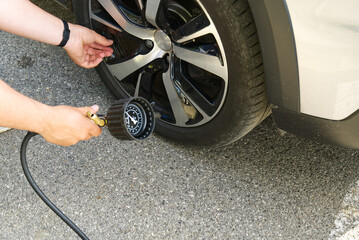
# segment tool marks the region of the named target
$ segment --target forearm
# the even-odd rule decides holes
[[[62,21],[58,18],[48,13],[27,0],[0,0],[0,29],[20,36],[29,38],[38,41],[54,45],[58,45],[62,41],[63,25]]]
[[[40,134],[48,141],[59,145],[68,146],[76,143],[81,140],[87,140],[94,136],[95,138],[101,134],[101,129],[90,120],[86,114],[87,112],[96,113],[98,109],[98,106],[76,108],[68,106],[49,106],[27,97],[12,89],[7,84],[0,80],[0,126],[25,130],[35,132]]]
[[[39,133],[43,132],[43,127],[48,119],[47,114],[50,114],[52,110],[50,106],[41,103],[25,96],[11,88],[4,82],[0,80],[0,126],[26,130],[35,132]]]

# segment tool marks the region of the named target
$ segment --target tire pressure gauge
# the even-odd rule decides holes
[[[141,140],[146,138],[151,135],[154,129],[155,125],[155,115],[151,105],[147,100],[141,97],[133,97],[135,98],[124,99],[118,100],[113,103],[108,110],[107,117],[100,117],[95,114],[88,113],[88,116],[98,125],[102,127],[107,125],[111,135],[118,139],[127,140]]]

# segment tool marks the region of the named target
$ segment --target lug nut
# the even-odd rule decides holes
[[[148,48],[152,48],[154,45],[152,41],[150,40],[145,40],[145,46]]]

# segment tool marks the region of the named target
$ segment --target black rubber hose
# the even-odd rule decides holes
[[[49,208],[55,212],[64,222],[84,240],[89,240],[89,239],[72,221],[53,204],[40,189],[32,177],[28,168],[26,157],[26,150],[29,140],[37,134],[38,133],[28,132],[26,136],[24,138],[21,147],[20,153],[20,157],[22,168],[27,179],[29,183],[34,190],[37,194]]]

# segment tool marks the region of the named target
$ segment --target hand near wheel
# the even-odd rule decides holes
[[[64,48],[72,60],[77,64],[82,67],[87,68],[92,68],[97,66],[101,62],[103,58],[111,56],[113,51],[111,47],[109,47],[113,42],[98,34],[92,30],[75,24],[69,24],[71,33],[68,41]]]
[[[63,39],[64,25],[60,19],[46,12],[29,1],[27,0],[13,0],[11,1],[0,1],[0,29],[11,33],[45,43],[55,45],[59,45]],[[108,46],[112,45],[112,41],[107,39],[90,29],[74,24],[69,24],[70,35],[68,40],[65,44],[64,47],[71,59],[77,64],[86,68],[91,68],[97,66],[102,60],[105,57],[111,56],[113,50]]]

